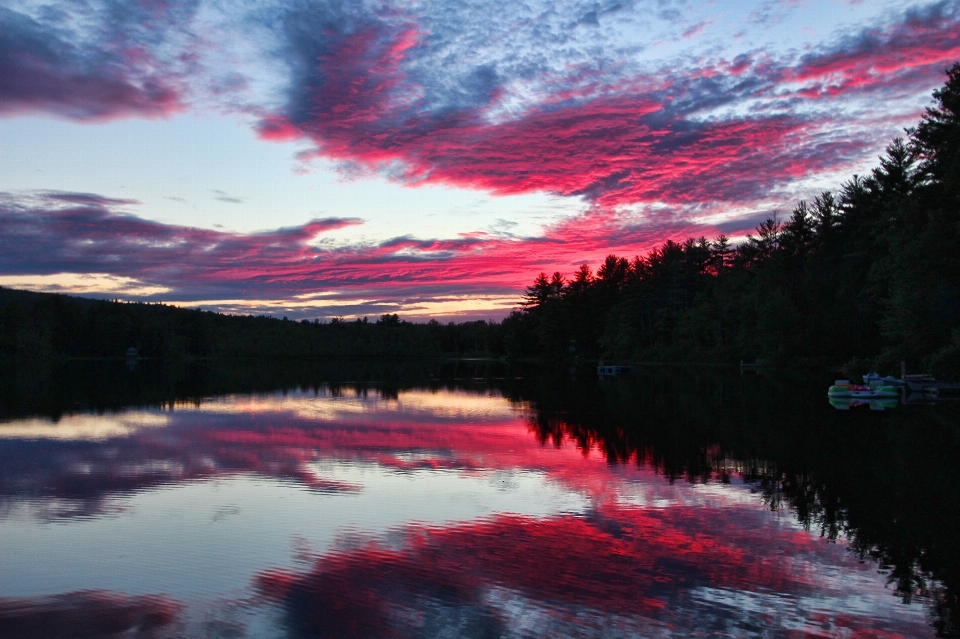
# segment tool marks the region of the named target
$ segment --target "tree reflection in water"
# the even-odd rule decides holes
[[[531,429],[542,443],[556,445],[570,440],[583,450],[599,449],[611,463],[633,463],[652,467],[672,481],[725,482],[735,475],[754,485],[770,508],[792,510],[803,525],[830,539],[848,537],[851,549],[862,558],[877,562],[903,601],[924,600],[932,607],[939,636],[960,637],[960,546],[955,541],[960,538],[960,403],[910,407],[879,413],[867,410],[835,411],[827,403],[825,390],[832,375],[773,370],[759,374],[709,368],[641,367],[637,375],[599,381],[587,374],[543,376],[507,385],[510,397],[531,401],[536,410],[531,419]]]
[[[0,449],[0,500],[39,503],[52,518],[97,516],[114,496],[242,472],[286,480],[324,493],[349,493],[358,487],[314,473],[307,463],[320,451],[341,451],[402,473],[431,468],[473,473],[479,463],[540,469],[572,485],[589,482],[572,463],[559,461],[552,467],[529,451],[537,444],[600,452],[612,468],[652,469],[670,481],[697,484],[747,482],[765,504],[840,545],[814,544],[809,534],[773,529],[754,509],[714,508],[709,518],[679,505],[653,510],[599,500],[588,512],[539,518],[507,514],[451,526],[408,525],[392,543],[377,539],[325,553],[307,571],[264,570],[256,582],[266,599],[280,603],[295,635],[378,636],[450,633],[476,637],[549,630],[558,636],[620,628],[623,634],[654,635],[695,629],[754,634],[787,602],[799,607],[833,586],[806,573],[808,566],[826,566],[849,550],[864,560],[863,570],[883,569],[902,600],[927,603],[939,636],[957,636],[958,549],[960,534],[960,412],[957,405],[837,412],[828,405],[824,392],[833,374],[776,372],[741,375],[737,370],[641,366],[637,375],[599,381],[587,370],[533,370],[488,363],[363,362],[166,369],[146,365],[118,374],[103,363],[90,374],[49,370],[0,384],[1,417],[68,414],[82,409],[182,403],[199,408],[187,423],[162,426],[101,419],[95,425],[111,445],[90,441],[7,440]],[[315,417],[293,414],[282,400],[260,417],[240,406],[211,410],[213,394],[293,388],[318,390],[333,396],[394,400],[412,389],[463,389],[500,393],[528,411],[529,434],[489,421],[490,428],[453,428],[454,418],[399,416],[336,428],[319,427]],[[827,615],[810,608],[806,618],[869,635],[892,629],[862,616]],[[908,624],[898,629],[906,637],[918,630]],[[736,591],[739,601],[722,600]]]

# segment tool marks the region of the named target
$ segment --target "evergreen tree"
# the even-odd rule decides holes
[[[910,131],[910,150],[919,163],[919,173],[924,184],[937,184],[942,205],[957,208],[960,204],[960,63],[956,63],[947,72],[948,79],[944,86],[933,93],[935,105],[927,109],[918,126]]]

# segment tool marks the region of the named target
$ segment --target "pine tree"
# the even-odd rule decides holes
[[[919,125],[915,128],[908,131],[910,138],[910,152],[919,162],[919,173],[924,183],[939,184],[944,204],[956,207],[960,202],[960,63],[956,63],[947,72],[948,79],[944,86],[933,93],[935,105],[928,108]]]

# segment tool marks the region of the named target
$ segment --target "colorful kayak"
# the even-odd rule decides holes
[[[867,400],[851,398],[842,398],[829,397],[829,403],[838,410],[848,410],[855,407],[868,406],[870,410],[879,411],[896,408],[898,405],[898,400],[894,398],[875,399]]]
[[[832,399],[837,398],[868,400],[890,398],[897,398],[900,392],[898,388],[894,386],[889,386],[877,385],[873,387],[853,384],[846,380],[836,380],[834,384],[828,389],[828,397]]]

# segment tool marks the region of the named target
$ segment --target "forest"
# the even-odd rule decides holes
[[[571,278],[541,273],[527,290],[521,305],[502,322],[410,323],[388,313],[374,321],[293,321],[266,317],[234,316],[157,304],[113,302],[0,288],[0,365],[33,359],[120,357],[131,347],[142,357],[167,359],[378,356],[488,356],[556,361],[602,359],[621,362],[738,362],[813,365],[897,371],[902,360],[913,370],[960,376],[960,210],[960,62],[947,71],[946,85],[933,92],[934,101],[917,125],[890,143],[876,168],[796,206],[787,218],[770,217],[736,246],[726,236],[669,241],[642,257],[608,256],[595,272],[585,263]]]
[[[366,318],[350,321],[335,319],[330,322],[280,319],[263,316],[238,316],[158,304],[97,300],[61,295],[0,288],[0,362],[81,358],[124,358],[128,348],[135,348],[139,358],[160,358],[179,363],[209,358],[304,358],[358,356],[468,356],[502,351],[498,324],[481,321],[443,324],[435,321],[420,324],[404,321],[394,314],[386,314],[371,322]]]
[[[609,255],[595,273],[585,264],[571,278],[541,273],[527,290],[524,305],[502,322],[504,348],[514,356],[558,358],[574,355],[623,361],[738,361],[880,368],[894,372],[904,360],[912,370],[960,375],[960,183],[960,64],[954,64],[918,125],[890,143],[876,168],[867,175],[855,175],[834,191],[798,203],[787,218],[770,217],[736,247],[725,236],[669,241],[647,255],[630,258]]]

